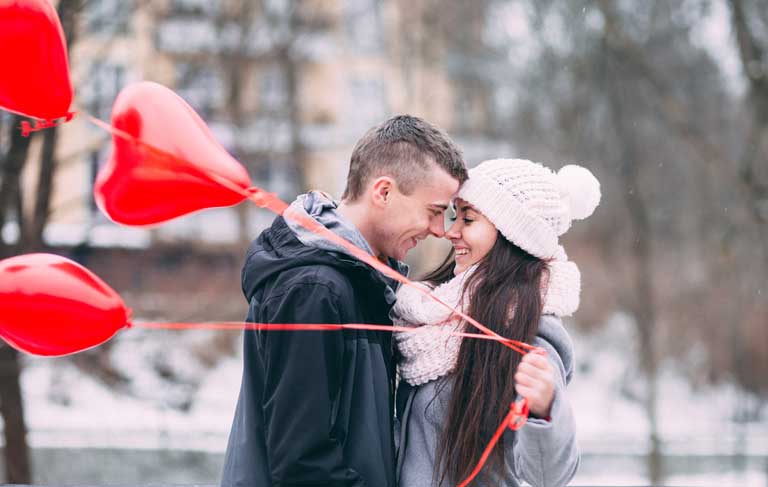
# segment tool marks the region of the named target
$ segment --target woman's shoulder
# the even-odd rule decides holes
[[[562,366],[566,382],[570,381],[573,370],[574,354],[574,349],[572,340],[561,319],[561,318],[551,315],[543,315],[540,321],[538,332],[533,344],[540,347],[544,348],[548,354],[554,354],[553,359],[558,359]]]

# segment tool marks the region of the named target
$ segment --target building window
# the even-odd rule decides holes
[[[211,118],[216,111],[221,106],[223,99],[223,90],[222,81],[216,70],[208,66],[179,62],[176,67],[176,79],[175,86],[177,93],[195,109],[202,118],[207,119]]]
[[[127,34],[129,30],[133,11],[135,10],[134,0],[100,0],[87,2],[84,12],[86,26],[89,32],[93,34],[115,35],[116,34]]]
[[[155,41],[158,50],[177,54],[216,53],[220,42],[215,25],[211,20],[200,18],[170,18],[159,23],[156,30]]]
[[[363,126],[367,126],[380,122],[388,114],[388,105],[386,97],[386,89],[383,80],[376,78],[353,78],[347,81],[348,90],[346,117],[350,122]]]
[[[379,54],[383,52],[384,44],[383,27],[380,2],[376,0],[345,0],[344,7],[344,24],[350,47],[356,52],[362,54]]]
[[[90,67],[89,74],[82,84],[79,95],[83,103],[93,115],[103,120],[108,121],[111,117],[111,112],[114,101],[125,82],[125,67],[114,63],[102,61],[96,61]]]
[[[220,7],[220,1],[204,0],[172,0],[170,3],[170,14],[178,14],[197,15],[209,17],[214,17],[218,15]]]
[[[288,101],[288,93],[286,81],[284,74],[279,66],[272,66],[262,71],[259,81],[259,104],[261,111],[269,113],[281,113],[286,112]]]

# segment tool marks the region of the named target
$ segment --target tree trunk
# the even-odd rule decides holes
[[[225,105],[231,122],[238,132],[245,127],[245,118],[243,112],[242,100],[244,81],[246,70],[250,65],[248,61],[248,42],[252,28],[255,5],[249,0],[240,0],[237,9],[237,22],[240,29],[240,41],[235,51],[222,57],[222,68],[228,79],[227,96]],[[238,223],[238,243],[242,250],[247,249],[251,239],[248,219],[250,204],[240,204],[234,209]],[[243,156],[236,142],[233,149],[237,158],[245,165],[248,172],[252,173],[252,159]],[[220,29],[224,24],[224,17],[219,17]]]
[[[3,450],[6,473],[6,482],[10,484],[31,484],[31,469],[26,437],[27,432],[24,417],[20,383],[20,368],[18,352],[7,344],[0,344],[0,410],[4,423],[5,448]]]
[[[35,198],[35,203],[31,223],[26,226],[21,246],[27,252],[33,252],[41,250],[43,246],[42,234],[50,213],[50,202],[53,189],[56,164],[55,163],[55,153],[57,140],[58,128],[54,127],[44,131],[43,144]],[[83,7],[83,0],[61,0],[57,9],[68,46],[72,46],[75,40],[77,17]]]
[[[294,165],[295,175],[298,181],[299,192],[304,192],[310,189],[307,184],[305,150],[301,137],[302,129],[302,122],[300,92],[300,66],[295,57],[293,50],[293,45],[300,34],[301,22],[299,15],[298,2],[292,0],[289,17],[289,23],[291,35],[289,42],[278,51],[278,59],[282,69],[287,90],[287,104],[286,108],[289,122],[291,143],[290,148],[290,157]]]
[[[630,300],[633,304],[632,312],[640,338],[641,364],[646,377],[647,389],[644,404],[649,423],[649,439],[651,447],[648,458],[648,467],[649,483],[655,485],[660,484],[663,477],[663,469],[658,421],[658,353],[656,343],[656,307],[653,291],[652,244],[652,233],[646,204],[639,192],[637,170],[639,162],[633,134],[628,129],[625,117],[629,116],[622,106],[622,101],[613,93],[611,103],[612,116],[623,147],[621,177],[627,190],[623,192],[625,204],[629,213],[635,236],[634,246],[631,251],[635,267],[634,297]]]
[[[37,191],[35,197],[35,204],[31,224],[25,227],[25,235],[22,246],[26,252],[36,252],[43,249],[43,231],[48,219],[50,211],[50,201],[53,187],[55,164],[54,158],[58,129],[54,127],[44,131],[43,145],[38,178]]]
[[[34,211],[31,222],[25,222],[24,218],[22,190],[20,183],[20,177],[28,156],[29,147],[34,133],[27,137],[21,135],[20,126],[25,117],[14,116],[10,125],[10,144],[2,166],[2,182],[0,186],[0,230],[2,230],[12,206],[14,208],[19,230],[19,238],[17,243],[0,242],[0,258],[24,252],[41,250],[42,244],[42,233],[48,218],[55,166],[54,159],[57,132],[54,127],[45,131],[39,177],[37,182]],[[29,450],[27,441],[20,381],[21,366],[18,351],[4,344],[0,344],[0,413],[4,421],[6,480],[12,484],[28,484],[32,482]],[[74,38],[76,18],[83,6],[83,0],[61,0],[58,6],[58,12],[69,46]]]
[[[290,129],[290,158],[294,165],[295,175],[298,178],[299,192],[304,192],[309,190],[305,170],[305,149],[301,139],[302,125],[299,95],[299,67],[293,59],[289,47],[281,58],[281,63],[287,87],[287,110]]]
[[[17,206],[16,202],[19,200],[20,186],[20,176],[26,160],[33,134],[26,138],[21,134],[20,126],[25,117],[14,115],[8,127],[10,143],[9,148],[2,165],[2,181],[0,185],[0,230],[3,228],[11,208]],[[0,247],[0,258],[9,256],[13,253],[12,248],[18,244],[11,246],[7,244]],[[19,221],[19,227],[23,223]]]
[[[17,351],[4,343],[0,343],[0,414],[3,418],[5,443],[4,454],[7,482],[21,484],[31,483],[31,473],[20,385],[20,369]],[[2,182],[0,186],[0,230],[4,225],[12,207],[21,233],[23,229],[23,218],[20,176],[27,158],[31,137],[21,136],[20,125],[24,117],[14,116],[8,128],[10,132],[10,145],[2,166]],[[22,240],[21,234],[17,243],[0,242],[0,259],[16,254]]]
[[[747,16],[742,0],[729,0],[732,24],[735,33],[743,71],[749,85],[748,106],[752,116],[750,132],[744,145],[744,149],[739,162],[739,174],[741,183],[746,191],[750,212],[757,227],[761,242],[768,240],[768,181],[760,181],[766,174],[760,174],[757,168],[758,164],[764,163],[768,154],[768,144],[764,141],[768,133],[768,76],[759,70],[755,70],[752,66],[766,66],[765,49],[754,35],[747,20]],[[763,264],[768,268],[768,249],[763,245]]]
[[[636,136],[632,129],[631,109],[624,104],[630,96],[623,90],[626,85],[614,82],[609,85],[607,94],[611,119],[621,146],[620,177],[626,190],[622,192],[634,233],[634,245],[631,251],[635,267],[634,285],[631,290],[635,294],[629,299],[640,339],[641,365],[646,378],[647,387],[644,404],[649,424],[649,434],[650,450],[648,456],[648,471],[649,483],[654,485],[661,484],[663,477],[663,466],[658,421],[658,352],[656,342],[656,307],[653,291],[653,269],[652,234],[647,203],[642,197],[639,186],[638,169],[641,163]],[[604,34],[604,49],[616,79],[621,79],[623,69],[621,65],[627,54],[611,40],[621,31],[621,27],[610,3],[602,2],[600,6],[606,20]]]

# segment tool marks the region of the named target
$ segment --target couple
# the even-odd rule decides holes
[[[429,235],[450,239],[454,249],[444,263],[423,281],[442,301],[459,308],[500,335],[542,347],[548,353],[520,355],[493,341],[462,339],[444,331],[474,331],[416,290],[396,283],[329,242],[281,216],[251,244],[244,267],[242,286],[249,303],[248,321],[260,323],[358,323],[425,327],[416,334],[358,330],[330,331],[246,331],[244,338],[244,374],[226,455],[222,486],[285,487],[301,486],[412,487],[454,486],[468,476],[509,407],[519,396],[529,399],[530,419],[520,431],[506,431],[474,485],[517,485],[522,480],[536,486],[563,486],[574,476],[579,460],[573,420],[565,389],[573,370],[572,344],[559,319],[578,308],[580,274],[557,241],[575,219],[587,218],[599,201],[599,184],[586,169],[568,165],[557,174],[530,161],[502,159],[485,162],[468,172],[459,149],[444,133],[417,117],[397,116],[370,130],[354,147],[346,188],[340,204],[318,191],[299,196],[292,206],[405,275],[409,269],[402,263],[408,251]],[[453,204],[454,223],[446,232],[443,215]]]

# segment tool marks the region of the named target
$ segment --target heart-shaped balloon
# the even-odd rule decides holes
[[[94,193],[97,204],[113,221],[128,225],[145,225],[163,222],[201,209],[234,205],[244,201],[251,183],[246,169],[218,143],[205,123],[185,101],[168,88],[153,82],[140,82],[127,86],[117,97],[112,112],[113,150],[111,158],[97,176]]]
[[[54,119],[66,116],[72,102],[73,92],[69,74],[66,42],[62,27],[56,11],[48,0],[0,0],[0,64],[2,71],[0,78],[0,107],[27,116],[44,119]]]
[[[121,329],[129,326],[129,311],[118,294],[99,278],[81,265],[63,257],[50,254],[28,254],[13,257],[0,261],[0,336],[16,349],[36,355],[57,356],[78,352],[105,342]]]

